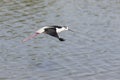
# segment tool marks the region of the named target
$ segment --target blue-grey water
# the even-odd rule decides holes
[[[120,20],[120,0],[1,0],[0,3],[0,80],[119,80],[120,78]],[[22,40],[32,34],[38,29],[46,25],[61,25],[70,26],[68,27],[76,32],[65,31],[59,34],[61,38],[62,37],[67,41],[61,42],[55,38],[45,34],[42,34],[37,37],[36,38],[23,43]]]

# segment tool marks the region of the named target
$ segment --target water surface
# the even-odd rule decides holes
[[[86,80],[90,79],[95,80],[93,79],[100,80],[105,80],[108,75],[107,79],[119,80],[118,72],[120,67],[119,60],[120,62],[120,43],[119,45],[120,39],[120,14],[120,1],[118,0],[61,0],[17,0],[19,1],[13,0],[4,0],[0,2],[0,80],[76,80],[81,80],[85,79]],[[61,42],[54,38],[45,34],[41,34],[36,38],[24,43],[20,41],[32,34],[38,29],[46,25],[66,25],[76,32],[70,32],[68,31],[60,33],[61,37],[65,38],[66,42]],[[109,77],[114,73],[114,77]]]

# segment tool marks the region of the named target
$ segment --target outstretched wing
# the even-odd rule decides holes
[[[47,28],[46,30],[45,28],[45,33],[52,36],[57,38],[61,41],[66,41],[64,39],[59,37],[57,33],[55,28]]]
[[[59,37],[57,33],[55,28],[47,28],[46,30],[45,28],[45,33],[54,37],[59,38]]]

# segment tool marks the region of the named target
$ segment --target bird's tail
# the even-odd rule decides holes
[[[66,41],[62,38],[59,38],[60,41]]]

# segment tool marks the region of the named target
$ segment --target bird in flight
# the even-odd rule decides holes
[[[22,41],[25,42],[33,38],[42,33],[44,33],[54,37],[58,39],[60,40],[58,41],[65,41],[65,39],[64,39],[60,37],[59,37],[58,33],[62,32],[63,31],[68,30],[74,32],[66,26],[60,26],[54,25],[52,26],[45,26],[36,31],[35,34],[32,35],[27,38],[26,38]]]

